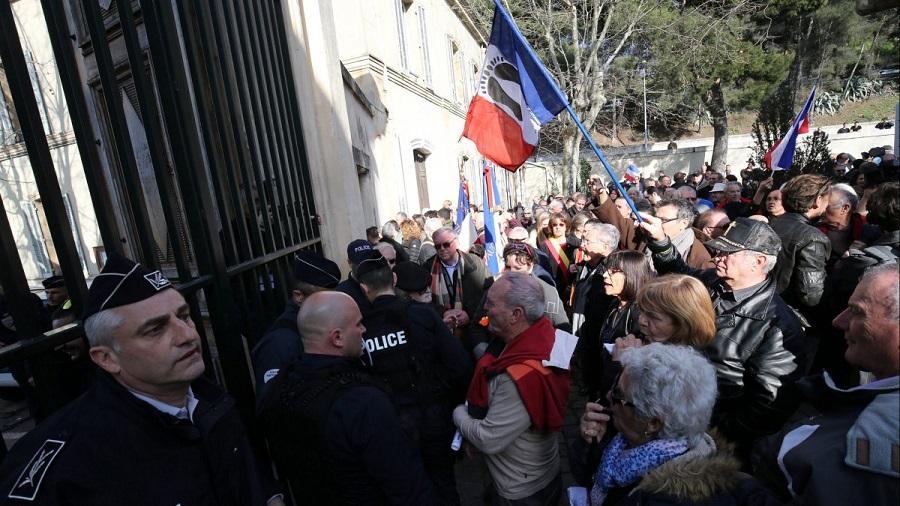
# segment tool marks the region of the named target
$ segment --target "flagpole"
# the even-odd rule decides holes
[[[639,223],[643,221],[635,205],[619,182],[612,168],[577,115],[567,98],[558,87],[555,80],[549,73],[544,65],[540,64],[536,66],[551,85],[560,100],[565,104],[565,108],[583,136],[605,169],[610,179],[615,185],[619,192],[631,209],[635,218]],[[496,10],[514,27],[514,34],[532,59],[537,62],[541,61],[519,30],[517,26],[499,0],[494,0]]]

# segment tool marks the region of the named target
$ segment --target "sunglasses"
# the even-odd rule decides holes
[[[635,407],[634,403],[625,399],[624,395],[620,388],[619,381],[621,377],[621,373],[619,373],[615,379],[614,385],[610,393],[610,400],[614,403],[619,404],[623,406]]]
[[[452,240],[441,243],[435,244],[435,248],[438,250],[445,249],[449,249],[452,245],[456,238],[452,239]]]

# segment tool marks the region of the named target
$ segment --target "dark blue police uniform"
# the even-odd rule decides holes
[[[378,381],[365,371],[357,359],[315,354],[306,354],[283,368],[271,383],[260,405],[260,416],[268,434],[271,448],[280,472],[290,484],[296,495],[303,498],[305,504],[354,505],[408,504],[413,505],[436,504],[430,482],[409,438],[401,429],[396,409]]]
[[[409,302],[392,295],[383,295],[373,300],[370,312],[364,316],[363,324],[366,328],[364,340],[371,371],[387,383],[394,395],[404,427],[418,444],[426,470],[434,485],[441,504],[459,504],[454,476],[454,456],[450,449],[454,428],[452,421],[452,409],[463,401],[472,373],[472,363],[460,342],[450,331],[430,305]]]
[[[14,446],[0,468],[0,505],[51,505],[134,506],[185,505],[228,506],[264,505],[276,492],[264,478],[250,445],[232,399],[202,377],[191,384],[192,390],[199,402],[193,413],[193,423],[165,414],[136,397],[105,372],[99,372],[91,388],[82,396],[47,419]]]
[[[251,355],[256,383],[257,399],[262,397],[267,385],[277,374],[280,368],[301,355],[303,351],[303,346],[297,326],[297,316],[300,308],[293,300],[289,300],[283,313],[277,318],[252,350]]]

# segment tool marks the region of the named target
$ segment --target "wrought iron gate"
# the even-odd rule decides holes
[[[40,0],[104,250],[122,252],[148,265],[163,268],[189,302],[203,342],[209,372],[236,398],[245,421],[252,425],[253,401],[252,377],[246,351],[283,306],[289,289],[291,254],[300,249],[320,249],[320,238],[280,0],[177,1],[173,0]],[[0,0],[0,58],[61,270],[77,311],[83,305],[87,284],[29,74],[10,0]],[[0,212],[0,245],[5,263],[0,270],[0,280],[20,341],[0,349],[0,367],[26,360],[39,364],[43,354],[84,333],[78,324],[42,334],[34,305],[28,303],[29,287],[6,212]],[[149,151],[150,168],[140,166],[134,154],[136,144]],[[50,395],[37,366],[34,375],[38,395]],[[82,73],[88,59],[98,75],[93,81]]]

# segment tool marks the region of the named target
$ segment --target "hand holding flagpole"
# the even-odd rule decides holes
[[[612,181],[631,209],[637,221],[641,221],[640,213],[619,182],[612,168],[577,115],[568,100],[518,29],[508,13],[499,0],[495,0],[495,9],[490,40],[480,74],[476,93],[470,104],[462,136],[471,139],[483,155],[508,170],[515,171],[533,152],[540,128],[555,117],[564,109],[568,112],[578,129],[598,158]]]

